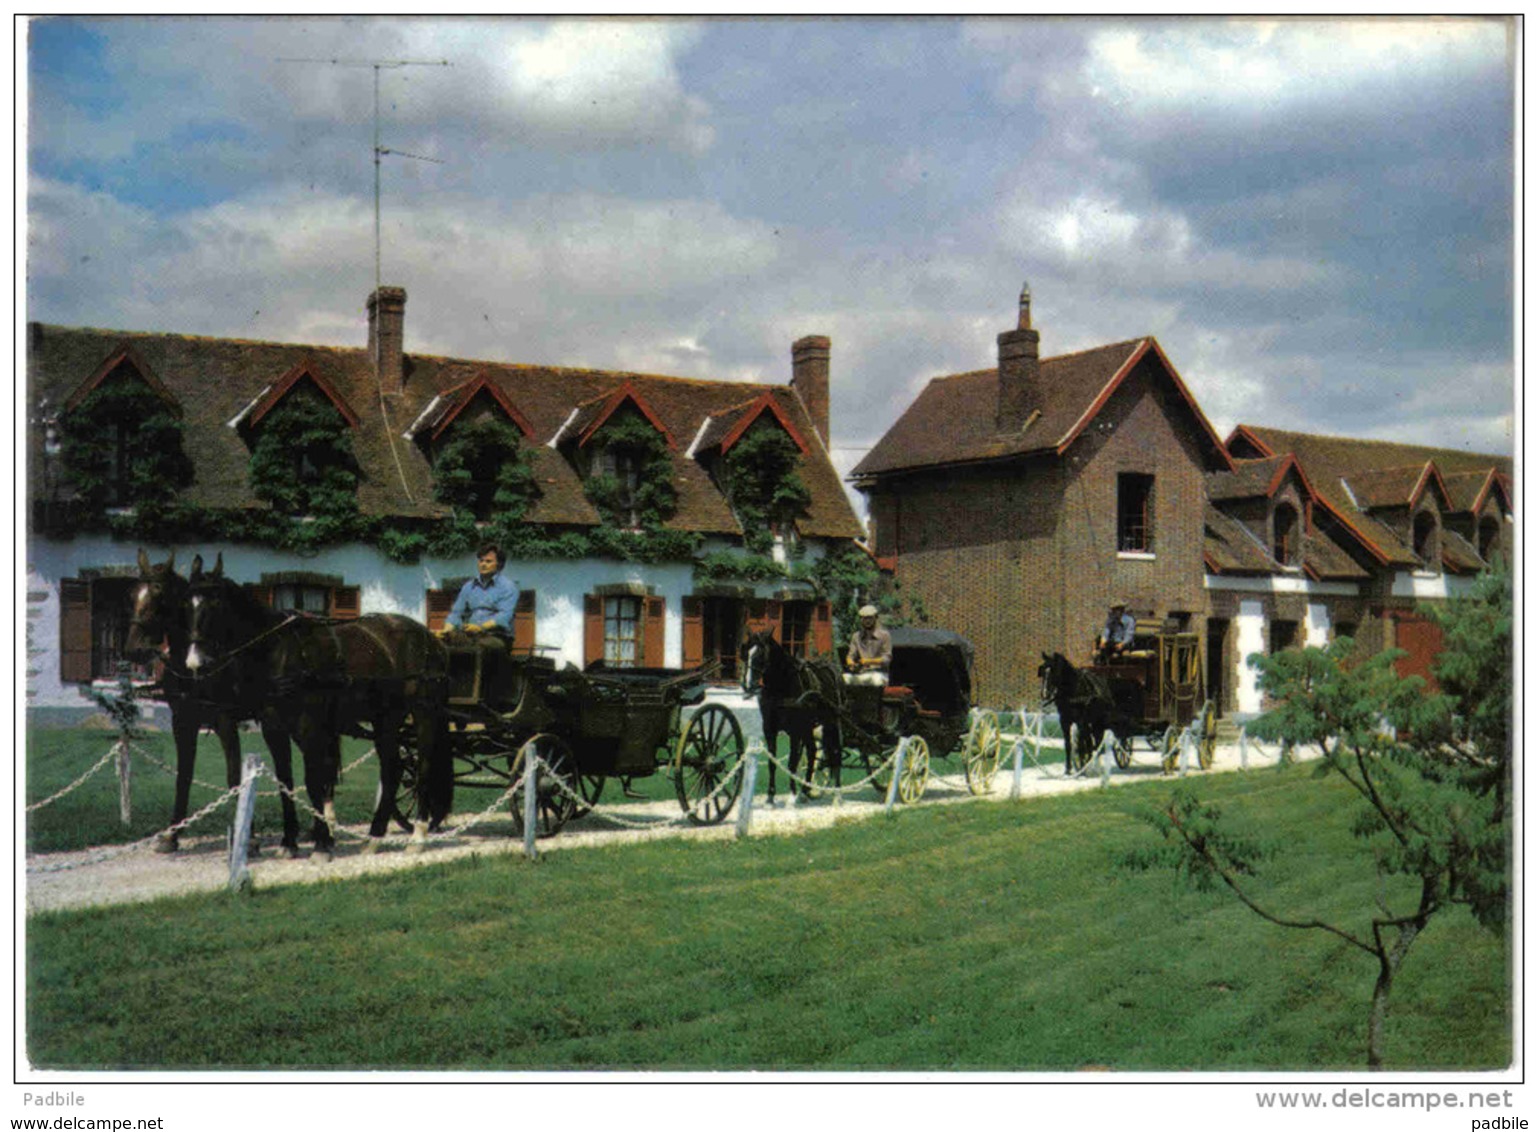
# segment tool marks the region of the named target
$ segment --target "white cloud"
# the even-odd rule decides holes
[[[1426,84],[1505,62],[1507,29],[1503,21],[1478,19],[1359,19],[1274,21],[1241,19],[1218,24],[1205,21],[1177,21],[1152,26],[1127,24],[1104,28],[1089,35],[1082,75],[1094,94],[1132,112],[1215,107],[1281,113],[1300,104],[1336,102],[1364,89],[1391,84]]]

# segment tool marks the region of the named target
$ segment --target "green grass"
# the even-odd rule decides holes
[[[241,1067],[1071,1070],[1093,1065],[1125,1070],[1361,1070],[1365,1060],[1365,1006],[1374,973],[1370,960],[1332,937],[1271,927],[1224,896],[1187,893],[1168,875],[1124,872],[1122,854],[1156,836],[1130,812],[1167,796],[1167,782],[1022,802],[919,807],[802,836],[701,843],[679,841],[546,853],[537,864],[515,857],[484,858],[338,884],[30,917],[27,932],[27,1030],[30,1059],[44,1068],[237,1068]],[[1490,1069],[1512,1059],[1508,948],[1460,913],[1438,920],[1415,946],[1395,993],[1387,1046],[1391,1069]],[[1351,798],[1298,769],[1211,777],[1199,787],[1282,846],[1263,891],[1279,904],[1359,921],[1375,890],[1350,831]]]

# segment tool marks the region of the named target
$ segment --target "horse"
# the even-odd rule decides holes
[[[1078,669],[1060,653],[1044,654],[1037,673],[1041,683],[1041,703],[1057,706],[1065,753],[1065,774],[1070,774],[1086,765],[1091,755],[1099,746],[1111,724],[1116,705],[1108,684],[1099,674]],[[1073,743],[1075,735],[1078,740],[1076,752]]]
[[[790,739],[789,773],[794,777],[805,754],[805,782],[813,778],[817,753],[816,731],[820,726],[827,765],[836,786],[840,784],[842,756],[838,718],[841,685],[836,666],[815,660],[805,661],[792,656],[767,628],[749,635],[741,647],[743,692],[758,696],[765,744],[772,755],[777,749],[779,735],[784,732]],[[768,798],[772,805],[776,791],[776,763],[770,758]],[[802,799],[809,797],[810,788],[803,783],[797,792]]]
[[[427,831],[440,825],[450,808],[453,780],[447,742],[446,705],[448,662],[446,648],[424,625],[398,614],[372,614],[344,622],[273,610],[224,574],[221,554],[212,572],[204,573],[201,558],[195,558],[189,583],[186,668],[194,684],[216,682],[237,704],[259,699],[277,764],[290,760],[289,740],[297,743],[305,761],[306,789],[318,814],[311,831],[316,853],[327,858],[333,852],[334,792],[340,761],[340,735],[346,733],[372,738],[380,766],[380,785],[365,851],[372,851],[386,833],[402,778],[401,739],[409,724],[418,758],[410,852],[425,847]]]

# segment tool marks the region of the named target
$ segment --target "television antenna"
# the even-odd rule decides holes
[[[380,75],[382,70],[394,70],[409,67],[448,67],[453,65],[446,60],[357,60],[337,58],[278,58],[278,63],[318,65],[360,68],[367,67],[373,70],[374,249],[375,291],[381,286],[381,160],[383,156],[398,156],[431,163],[446,164],[443,160],[385,147],[381,143],[380,112]]]

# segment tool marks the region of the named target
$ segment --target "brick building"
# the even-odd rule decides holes
[[[50,708],[85,704],[80,686],[112,676],[121,658],[139,547],[158,562],[174,550],[184,571],[195,550],[209,560],[222,553],[229,574],[257,587],[274,605],[342,617],[377,611],[399,612],[438,626],[474,565],[473,552],[434,554],[432,538],[456,514],[439,489],[439,460],[446,446],[482,421],[504,424],[534,484],[524,521],[548,535],[553,553],[510,559],[505,570],[524,592],[514,631],[518,646],[545,649],[561,662],[683,666],[718,658],[729,682],[741,633],[766,624],[801,651],[833,648],[830,606],[809,579],[818,560],[864,535],[828,455],[829,341],[815,335],[793,344],[789,384],[705,380],[429,356],[406,352],[405,290],[386,286],[369,297],[367,344],[343,348],[31,324],[28,328],[29,502],[27,627],[29,705]],[[296,551],[262,534],[314,521],[312,514],[282,514],[254,488],[254,453],[287,406],[301,404],[338,437],[351,473],[359,529],[386,532]],[[765,429],[790,439],[806,506],[773,526],[772,544],[754,554],[724,468],[735,446]],[[611,439],[621,424],[653,437],[663,461],[647,473],[667,479],[677,500],[661,531],[643,532],[595,505],[594,480],[607,476],[620,511],[638,496],[638,469]],[[185,475],[174,501],[200,518],[172,539],[146,538],[138,524],[149,417],[158,419]],[[93,422],[106,453],[88,477],[68,462],[94,459],[69,442],[104,391],[149,408],[138,418]],[[289,469],[297,482],[325,476],[322,458],[296,449]],[[419,554],[385,554],[381,540],[414,532],[426,539]],[[461,469],[485,481],[484,502],[491,505],[498,467]]]
[[[999,335],[996,367],[933,379],[853,472],[853,481],[869,498],[874,552],[933,623],[956,629],[977,645],[979,694],[990,704],[1034,701],[1034,672],[1042,652],[1060,651],[1083,663],[1110,601],[1120,598],[1139,616],[1170,620],[1203,635],[1206,683],[1224,712],[1252,712],[1260,707],[1246,655],[1350,632],[1377,647],[1408,646],[1422,671],[1435,642],[1412,608],[1415,600],[1448,595],[1488,560],[1509,553],[1512,492],[1510,460],[1490,456],[1288,433],[1248,425],[1222,441],[1153,337],[1042,359],[1025,289],[1016,327]]]

